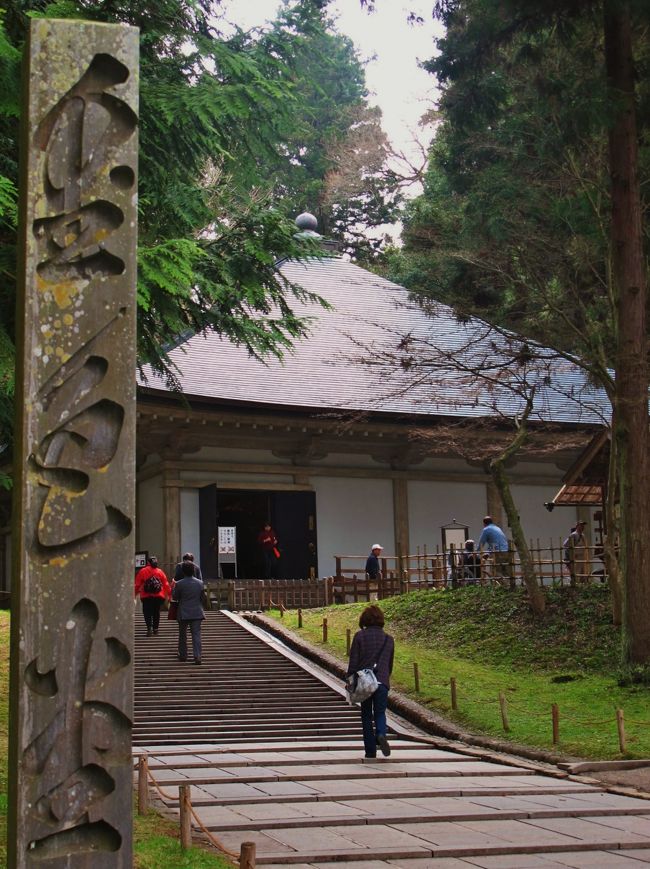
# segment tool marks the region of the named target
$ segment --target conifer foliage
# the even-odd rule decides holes
[[[180,335],[211,327],[258,355],[281,355],[306,328],[291,306],[308,294],[282,279],[277,263],[283,258],[319,254],[314,245],[295,238],[294,216],[321,201],[327,173],[337,164],[332,154],[347,136],[365,102],[364,72],[349,41],[332,31],[321,2],[295,0],[270,27],[248,33],[226,26],[219,0],[8,0],[0,17],[0,204],[0,417],[1,439],[10,440],[13,361],[20,59],[30,15],[127,23],[140,28],[140,125],[138,263],[138,358],[176,383],[166,350]]]
[[[444,85],[439,136],[432,148],[425,192],[412,206],[406,222],[406,250],[393,259],[394,276],[421,293],[434,295],[454,305],[461,316],[473,314],[534,339],[581,365],[590,379],[606,389],[612,405],[612,466],[609,483],[609,551],[616,554],[623,584],[623,659],[626,664],[650,666],[650,625],[643,614],[650,606],[650,563],[648,479],[648,389],[646,307],[650,154],[650,6],[639,0],[441,0],[434,5],[447,30],[438,55],[428,65]]]

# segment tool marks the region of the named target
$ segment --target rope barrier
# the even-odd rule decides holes
[[[239,854],[230,850],[206,828],[196,813],[195,808],[190,804],[190,812],[192,816],[201,830],[216,848],[239,861]]]
[[[197,824],[202,831],[217,849],[239,860],[239,854],[230,850],[214,836],[211,833],[204,825],[196,813],[194,808],[190,803],[190,811]],[[178,801],[178,796],[173,794],[166,793],[160,786],[150,771],[147,768],[148,777],[155,788],[165,800]],[[217,753],[227,753],[226,751],[220,752]]]

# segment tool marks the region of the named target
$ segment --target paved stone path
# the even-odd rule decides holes
[[[432,869],[589,867],[607,869],[633,869],[650,865],[650,801],[612,794],[581,779],[545,774],[541,767],[507,758],[492,759],[484,752],[425,736],[395,717],[390,717],[392,755],[372,762],[363,759],[359,722],[355,736],[329,731],[327,724],[303,736],[299,723],[279,737],[220,739],[172,745],[167,741],[146,746],[151,772],[164,790],[168,807],[177,807],[177,786],[190,783],[192,803],[203,824],[230,850],[238,853],[241,842],[256,842],[258,864],[270,867],[292,865],[293,869],[331,866],[376,869],[389,866],[407,869]],[[343,703],[337,682],[307,663],[305,672],[329,688],[328,703]],[[300,717],[301,694],[290,689],[282,691],[284,710],[276,709],[275,716]],[[275,642],[259,638],[255,628],[249,636],[295,666],[300,658]],[[229,618],[235,634],[242,629],[236,617],[219,616],[223,636]],[[137,657],[147,653],[137,642]],[[228,668],[236,670],[232,656]]]

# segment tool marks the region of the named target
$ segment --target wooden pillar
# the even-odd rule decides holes
[[[169,485],[163,477],[163,541],[165,570],[176,563],[181,554],[181,527],[180,504],[180,489],[178,485]]]
[[[502,528],[508,537],[507,530],[503,528],[504,517],[503,516],[503,509],[498,490],[494,482],[490,480],[486,484],[486,496],[487,510],[486,515],[492,516],[495,524]]]
[[[409,554],[409,513],[408,490],[408,480],[401,478],[393,478],[393,507],[395,550],[399,560]],[[397,570],[401,572],[401,562],[397,565]]]
[[[94,22],[32,19],[25,55],[22,121],[16,360],[16,437],[14,451],[14,543],[12,609],[8,831],[8,868],[19,869],[65,865],[67,869],[125,869],[132,866],[132,817],[133,777],[131,750],[135,445],[135,342],[136,308],[138,28]]]

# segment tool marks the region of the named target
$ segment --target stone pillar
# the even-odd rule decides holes
[[[396,555],[403,558],[409,554],[409,513],[408,490],[408,480],[400,478],[393,478],[393,503],[394,531]]]
[[[18,303],[16,438],[14,457],[14,547],[11,658],[8,865],[13,869],[46,865],[122,869],[132,866],[132,764],[131,760],[134,510],[137,133],[138,33],[135,28],[77,21],[32,20],[26,53],[22,145],[20,258]]]

